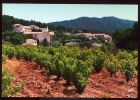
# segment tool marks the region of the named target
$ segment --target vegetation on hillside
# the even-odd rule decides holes
[[[122,31],[117,30],[112,33],[113,42],[115,43],[116,47],[120,49],[131,50],[137,50],[138,48],[138,22],[137,22],[131,27],[133,28],[128,28]]]
[[[67,32],[76,33],[81,31],[82,32],[88,32],[97,33],[101,33],[103,32],[107,34],[111,33],[116,30],[124,30],[126,28],[131,28],[134,23],[134,21],[120,19],[113,17],[94,18],[82,17],[72,20],[59,22],[48,23],[44,23],[33,20],[29,20],[31,21],[15,18],[12,16],[7,15],[3,15],[2,18],[2,26],[3,24],[2,30],[3,32],[7,30],[7,31],[11,31],[12,29],[12,25],[15,24],[21,24],[25,26],[31,25],[35,25],[41,28],[46,28],[48,26],[50,30],[64,31]]]
[[[132,27],[132,26],[134,23],[134,21],[120,19],[115,17],[107,17],[99,18],[91,17],[93,18],[85,17],[81,17],[76,19],[66,21],[56,22],[48,23],[50,24],[56,26],[54,27],[59,26],[63,26],[71,28],[79,29],[83,29],[81,30],[87,32],[91,31],[90,32],[92,31],[93,33],[96,32],[94,33],[98,32],[96,33],[101,32],[110,33],[116,30],[116,29],[120,30],[124,30],[125,28]]]

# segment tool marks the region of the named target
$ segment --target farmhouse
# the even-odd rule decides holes
[[[24,26],[20,24],[14,24],[12,25],[13,29],[13,32],[21,32],[26,35],[27,34],[32,34],[34,38],[39,40],[39,43],[42,43],[44,39],[48,39],[46,40],[51,44],[54,40],[53,36],[54,38],[54,32],[49,32],[48,26],[47,28],[40,28],[37,26],[36,25]],[[34,32],[32,31],[33,29],[38,30],[40,30],[40,32]]]
[[[90,33],[78,33],[75,35],[80,36],[89,37],[87,38],[91,39],[98,36],[103,37],[104,37],[105,40],[112,41],[112,37],[108,35],[105,35],[105,33],[92,33],[94,34]]]

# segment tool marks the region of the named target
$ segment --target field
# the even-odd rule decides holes
[[[15,78],[11,85],[15,85],[22,81],[26,82],[26,84],[23,90],[22,90],[12,97],[67,97],[82,98],[86,97],[97,98],[101,98],[105,95],[106,97],[115,98],[137,98],[138,89],[137,78],[137,77],[132,78],[129,82],[125,82],[125,78],[120,75],[120,73],[118,73],[117,77],[113,76],[112,78],[109,77],[109,73],[105,68],[99,73],[92,73],[88,79],[88,84],[83,92],[83,93],[80,94],[76,92],[76,89],[72,83],[69,85],[65,85],[66,81],[62,78],[61,78],[57,81],[55,75],[48,75],[47,77],[43,75],[42,76],[43,69],[38,69],[34,66],[36,66],[34,62],[30,63],[28,63],[24,60],[22,59],[18,61],[16,58],[12,58],[11,60],[7,59],[4,63],[4,64],[9,70],[12,69],[11,72],[15,74]],[[20,70],[19,68],[20,65]]]
[[[14,73],[14,79],[11,84],[10,87],[15,86],[19,84],[19,82],[25,82],[25,84],[24,88],[14,95],[11,97],[51,97],[76,98],[137,98],[138,94],[138,92],[137,75],[134,74],[132,78],[127,82],[126,83],[126,78],[119,70],[114,74],[110,78],[110,72],[105,68],[107,67],[103,66],[102,70],[98,72],[96,71],[92,71],[92,73],[88,73],[87,82],[86,86],[80,94],[78,90],[75,86],[77,86],[78,87],[76,83],[75,84],[71,77],[72,82],[68,84],[66,84],[67,82],[64,75],[62,73],[59,79],[58,76],[61,73],[57,72],[56,76],[55,74],[46,74],[46,67],[42,67],[33,60],[26,60],[22,58],[18,59],[14,55],[14,57],[11,56],[10,60],[8,57],[3,63],[3,67],[4,65],[7,69],[8,67],[9,73]],[[87,61],[88,65],[89,63],[86,59],[85,61],[85,65]],[[9,51],[2,50],[6,53]],[[81,66],[79,67],[82,67],[82,65],[80,62]],[[56,70],[53,69],[55,73]],[[86,76],[84,73],[83,76],[85,75],[86,78]],[[79,59],[81,59],[80,56]],[[137,70],[134,71],[137,72]],[[80,84],[81,88],[83,85],[81,86]]]

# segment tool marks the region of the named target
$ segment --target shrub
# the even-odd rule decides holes
[[[133,76],[135,72],[135,67],[133,61],[129,59],[130,60],[122,59],[120,63],[121,67],[121,72],[123,72],[123,74],[124,74],[126,78],[126,82],[128,82]]]
[[[95,71],[100,72],[102,70],[104,63],[104,62],[106,58],[106,57],[105,53],[99,50],[97,50],[93,52],[92,61],[93,59],[93,66],[95,69]]]

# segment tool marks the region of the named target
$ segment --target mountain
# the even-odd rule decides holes
[[[33,24],[39,27],[43,28],[48,26],[49,28],[49,30],[53,30],[58,31],[63,30],[61,31],[72,32],[74,29],[76,33],[78,29],[79,30],[82,30],[84,32],[104,32],[109,34],[110,33],[111,33],[116,30],[124,30],[129,27],[133,27],[131,26],[133,25],[135,21],[121,19],[114,17],[107,17],[99,18],[91,17],[93,18],[86,17],[82,17],[75,19],[63,21],[57,22],[48,23],[44,23],[33,20],[28,21],[28,20],[21,19],[15,18],[12,16],[6,15],[2,15],[2,31],[5,32],[3,31],[8,31],[12,30],[12,25],[15,24],[21,24],[26,26],[30,25],[34,25]]]
[[[133,25],[135,21],[129,20],[120,19],[115,17],[107,17],[99,18],[91,17],[93,18],[89,17],[80,17],[80,18],[69,20],[57,22],[52,22],[47,24],[54,25],[55,27],[58,26],[63,26],[71,28],[80,29],[85,29],[95,31],[107,32],[110,33],[116,30],[123,30],[127,28],[132,27],[132,25]]]

